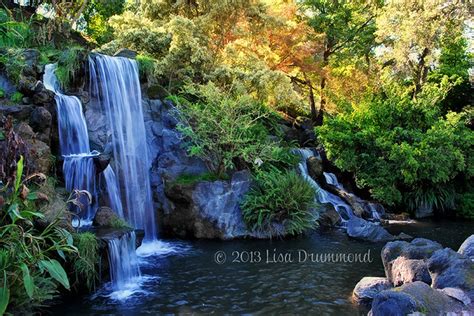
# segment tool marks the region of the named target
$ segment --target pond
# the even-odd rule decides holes
[[[357,315],[366,313],[351,302],[351,293],[356,283],[364,276],[385,276],[379,252],[385,243],[372,243],[358,241],[348,238],[342,230],[319,230],[307,236],[295,239],[266,241],[244,240],[227,242],[209,241],[166,241],[168,252],[158,256],[142,258],[140,285],[128,298],[119,300],[112,298],[106,286],[90,297],[68,299],[52,309],[53,314],[66,315],[131,315],[176,313],[215,314],[231,313],[235,314],[302,313],[309,312],[324,315]],[[388,229],[393,233],[404,232],[412,236],[429,238],[456,250],[465,239],[474,232],[474,223],[423,221],[412,224],[392,225]],[[331,262],[322,263],[325,254],[333,254]],[[346,254],[338,257],[334,254]]]

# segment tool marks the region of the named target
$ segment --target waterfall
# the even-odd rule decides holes
[[[98,155],[97,151],[90,152],[89,140],[86,123],[83,113],[81,101],[76,97],[65,95],[60,91],[58,82],[55,72],[57,64],[49,64],[45,66],[45,73],[43,79],[45,87],[55,93],[61,154],[64,160],[63,169],[66,189],[70,192],[74,190],[86,190],[93,196],[93,201],[89,204],[85,197],[78,198],[83,207],[76,207],[76,212],[82,220],[81,223],[90,223],[96,211],[97,191],[95,180],[96,171],[93,161],[93,157]]]
[[[324,178],[325,176],[326,183],[334,186],[338,188],[343,189],[343,186],[339,183],[337,178],[335,174],[326,172],[323,172]]]
[[[107,241],[108,247],[108,254],[111,282],[114,292],[119,292],[113,295],[120,299],[130,295],[131,290],[137,287],[137,278],[141,275],[135,250],[136,244],[136,236],[134,230],[117,238],[112,238]]]
[[[118,185],[115,173],[109,164],[103,172],[104,178],[105,180],[110,207],[121,217],[119,218],[124,218],[123,208]]]
[[[350,206],[346,203],[339,197],[333,194],[322,189],[319,185],[309,174],[306,161],[310,157],[316,156],[310,149],[297,149],[294,151],[302,157],[298,165],[300,173],[303,177],[316,191],[316,201],[321,204],[330,203],[339,214],[341,218],[343,224],[348,220],[354,216],[353,212]],[[326,180],[328,182],[328,176],[327,178],[325,174]],[[338,183],[336,178],[336,182]]]
[[[112,137],[113,157],[113,165],[119,186],[125,219],[135,228],[145,229],[145,240],[156,240],[156,232],[154,210],[151,195],[151,188],[149,176],[150,163],[149,163],[142,104],[141,91],[138,72],[138,66],[135,60],[119,57],[113,57],[96,54],[89,57],[90,89],[91,102],[95,102],[98,108],[102,109],[105,114]]]

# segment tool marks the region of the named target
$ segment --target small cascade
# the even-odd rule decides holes
[[[368,203],[368,206],[371,212],[371,215],[372,219],[378,222],[382,221],[381,220],[381,216],[378,211],[374,204],[372,203]]]
[[[335,174],[333,173],[323,172],[324,178],[325,176],[326,183],[334,186],[338,188],[343,189],[343,186],[339,183],[337,178]]]
[[[64,160],[63,167],[64,178],[66,183],[66,188],[70,193],[74,190],[86,190],[93,196],[93,200],[90,205],[84,195],[80,200],[82,207],[77,207],[76,212],[81,219],[81,223],[90,223],[94,215],[97,208],[97,189],[95,179],[96,170],[92,159],[100,153],[90,151],[86,122],[83,113],[81,101],[76,97],[62,94],[59,88],[59,84],[55,72],[57,64],[49,64],[45,66],[45,73],[43,79],[45,87],[55,93],[55,98],[57,110],[60,145],[61,154]]]
[[[106,185],[109,202],[110,206],[120,217],[120,218],[124,218],[123,208],[116,176],[111,166],[109,164],[103,172],[104,177]]]
[[[317,202],[323,204],[328,203],[332,205],[339,214],[341,218],[343,225],[347,221],[354,216],[353,212],[350,206],[346,203],[339,197],[333,194],[322,189],[319,185],[309,174],[306,162],[309,157],[316,156],[310,149],[298,149],[294,151],[299,154],[301,157],[300,163],[298,164],[299,170],[304,179],[315,188],[317,193],[316,198]],[[327,178],[325,174],[326,182],[328,178]],[[337,183],[337,178],[335,180]]]
[[[97,54],[89,56],[90,90],[91,103],[97,108],[102,109],[107,119],[107,124],[111,132],[113,148],[113,165],[121,198],[124,217],[134,228],[145,229],[145,240],[150,241],[156,240],[156,229],[149,174],[151,166],[149,162],[144,120],[142,106],[142,98],[138,72],[137,61],[121,57],[113,57]]]
[[[138,287],[137,280],[141,275],[135,250],[136,244],[136,236],[134,231],[128,232],[130,233],[125,234],[118,238],[114,238],[107,241],[108,247],[108,254],[111,282],[113,291],[112,296],[118,299],[122,299],[132,294]]]

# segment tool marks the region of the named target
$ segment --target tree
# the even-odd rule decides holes
[[[370,54],[372,49],[375,45],[375,10],[378,5],[377,1],[373,2],[337,0],[304,0],[303,5],[304,11],[308,18],[309,25],[314,28],[315,32],[325,34],[324,47],[317,57],[322,69],[320,76],[319,90],[320,94],[320,107],[317,117],[313,118],[317,125],[322,125],[325,106],[327,102],[325,90],[327,85],[328,78],[327,73],[330,60],[333,56],[340,53],[345,50],[350,49],[353,54]]]
[[[467,14],[467,4],[463,1],[443,1],[433,0],[419,1],[415,0],[403,1],[389,1],[382,9],[380,14],[377,18],[377,37],[387,48],[383,50],[382,59],[386,64],[393,64],[392,71],[403,79],[409,79],[413,84],[413,98],[419,93],[427,79],[428,71],[438,62],[437,52],[440,48],[442,35],[446,33],[448,27],[460,29]]]

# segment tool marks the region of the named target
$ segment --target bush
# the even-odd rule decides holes
[[[453,208],[455,178],[464,173],[468,182],[474,173],[472,166],[474,136],[465,123],[469,118],[467,113],[458,113],[450,112],[445,116],[441,115],[441,104],[449,88],[445,80],[440,84],[426,84],[421,93],[414,99],[402,90],[385,91],[385,95],[370,96],[363,102],[353,106],[352,111],[341,114],[337,117],[327,119],[322,127],[318,128],[317,132],[326,149],[329,158],[333,160],[338,167],[346,171],[354,172],[358,186],[370,189],[373,197],[391,206],[408,207],[412,210],[423,207],[441,210]]]
[[[44,215],[35,210],[36,193],[29,190],[26,186],[27,182],[32,180],[35,175],[22,179],[23,171],[23,156],[17,163],[16,175],[11,186],[0,188],[0,242],[0,315],[7,311],[22,314],[29,314],[35,307],[44,306],[44,302],[53,298],[59,285],[69,289],[69,283],[67,275],[62,265],[56,258],[62,261],[66,261],[66,254],[73,254],[77,251],[73,244],[73,238],[69,232],[59,227],[57,221],[53,221],[40,231],[34,226],[35,222],[43,219]]]
[[[315,218],[311,211],[315,206],[315,189],[299,175],[295,171],[291,170],[279,171],[276,167],[268,171],[260,171],[255,174],[254,179],[254,184],[250,190],[246,195],[241,205],[244,219],[248,227],[254,230],[270,231],[274,235],[278,235],[279,231],[274,229],[274,224],[283,225],[286,233],[292,235],[300,234],[306,230],[312,228],[315,224]]]
[[[69,87],[75,80],[77,74],[81,67],[85,53],[85,49],[77,46],[73,46],[63,51],[59,57],[58,64],[56,71],[56,75],[63,89],[64,88]]]
[[[270,137],[269,131],[274,128],[273,124],[274,114],[267,108],[261,104],[256,102],[244,92],[234,93],[225,92],[219,89],[214,84],[210,83],[206,85],[188,86],[184,91],[189,100],[176,96],[171,98],[177,105],[178,109],[177,114],[179,119],[178,130],[185,136],[188,153],[192,156],[196,156],[203,159],[210,171],[221,178],[226,172],[236,169],[254,168],[263,164],[279,164],[285,166],[292,165],[295,161],[294,155],[290,154],[288,149],[282,148],[280,142]]]
[[[89,290],[94,290],[96,283],[99,279],[98,269],[99,259],[99,245],[97,239],[95,235],[89,232],[79,233],[74,235],[74,244],[78,250],[78,254],[74,261],[74,268],[76,275],[76,279],[78,282],[84,279]]]
[[[15,103],[19,103],[22,102],[23,96],[23,94],[17,91],[18,92],[16,92],[11,96],[10,100]]]

